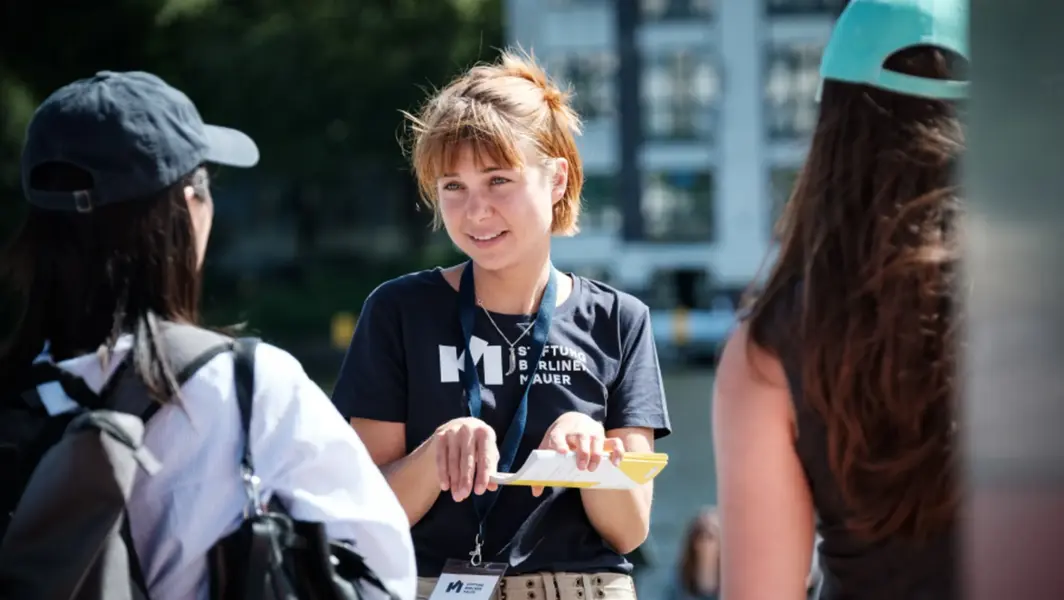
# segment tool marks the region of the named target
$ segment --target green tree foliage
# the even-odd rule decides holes
[[[198,97],[215,96],[209,106],[220,116],[253,130],[271,152],[264,156],[264,166],[293,170],[301,175],[322,176],[347,167],[350,158],[401,158],[395,141],[401,124],[398,111],[415,106],[423,97],[425,87],[439,85],[475,59],[487,57],[500,42],[497,3],[462,0],[439,1],[409,0],[300,0],[246,0],[242,2],[218,2],[209,9],[171,24],[172,33],[190,42],[181,64],[175,66],[182,84]]]
[[[429,216],[417,207],[416,193],[400,144],[404,131],[400,110],[417,108],[429,90],[439,87],[475,61],[492,59],[502,42],[500,0],[93,0],[4,0],[0,5],[0,236],[6,238],[23,207],[19,186],[18,159],[24,131],[34,107],[58,86],[101,70],[148,69],[190,94],[207,120],[248,131],[262,147],[261,167],[236,176],[285,185],[294,191],[324,189],[368,164],[390,179],[389,188],[401,190],[398,206],[384,207],[370,195],[358,198],[373,210],[387,209],[406,230],[415,255],[427,237]],[[336,198],[316,192],[316,202],[351,202],[351,196]]]
[[[325,178],[350,167],[353,160],[385,161],[401,169],[403,158],[397,141],[403,130],[398,110],[416,107],[427,89],[442,85],[454,74],[476,60],[490,59],[502,42],[499,0],[136,0],[56,1],[9,0],[0,27],[0,97],[4,113],[0,125],[4,150],[3,183],[12,187],[13,159],[32,106],[59,85],[102,69],[146,69],[157,73],[191,94],[207,119],[232,124],[250,131],[263,148],[263,169],[278,177]]]

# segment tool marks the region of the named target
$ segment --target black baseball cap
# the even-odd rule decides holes
[[[252,167],[259,161],[259,150],[251,138],[237,130],[205,124],[193,103],[186,95],[151,73],[102,71],[90,78],[78,80],[55,91],[37,109],[28,127],[22,155],[21,168],[23,190],[30,204],[45,210],[87,212],[104,205],[150,197],[175,184],[202,164],[209,163],[238,167]],[[86,171],[95,182],[91,189],[59,192],[35,189],[32,184],[34,169],[49,163],[65,163]]]

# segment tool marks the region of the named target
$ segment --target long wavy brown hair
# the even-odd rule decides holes
[[[779,254],[768,278],[748,308],[751,337],[756,345],[778,351],[780,337],[789,337],[804,403],[825,420],[830,465],[851,515],[848,527],[858,536],[875,541],[892,535],[921,540],[950,528],[958,505],[958,477],[953,441],[960,311],[954,296],[959,274],[957,222],[961,204],[953,178],[965,143],[955,103],[904,96],[863,86],[825,81],[817,126],[806,162],[777,226]],[[966,79],[964,59],[926,46],[901,51],[886,62],[885,69],[939,79]],[[781,303],[790,318],[779,319]]]

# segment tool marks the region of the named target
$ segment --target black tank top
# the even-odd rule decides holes
[[[817,529],[822,538],[818,548],[820,568],[823,576],[819,594],[810,596],[821,600],[951,600],[959,597],[955,564],[959,556],[955,531],[948,532],[929,542],[920,543],[894,537],[871,543],[863,541],[850,533],[845,525],[847,510],[837,481],[829,466],[826,425],[817,413],[802,401],[800,352],[794,332],[799,316],[797,294],[777,301],[770,311],[771,319],[766,322],[766,345],[778,355],[786,374],[796,413],[798,434],[795,447],[811,491],[818,519]]]

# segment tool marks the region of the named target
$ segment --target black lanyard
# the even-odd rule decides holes
[[[531,333],[531,368],[526,374],[527,380],[516,412],[499,447],[500,458],[498,472],[508,472],[516,456],[526,426],[529,394],[547,341],[556,304],[557,284],[555,270],[552,265],[547,284],[542,296]],[[464,368],[460,376],[467,398],[470,416],[480,419],[482,406],[480,380],[471,349],[471,342],[477,307],[474,283],[473,264],[469,260],[464,269],[459,290],[459,313],[465,346]],[[472,498],[479,521],[480,532],[477,540],[478,548],[482,540],[484,523],[498,496],[498,492],[488,492]]]

